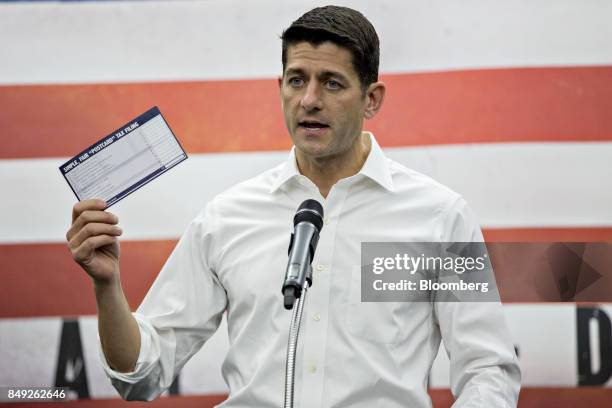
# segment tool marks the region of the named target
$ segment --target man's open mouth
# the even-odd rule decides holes
[[[320,122],[314,121],[302,121],[298,123],[299,126],[308,129],[315,130],[329,127],[328,125]]]

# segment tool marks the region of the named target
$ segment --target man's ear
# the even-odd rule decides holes
[[[283,80],[282,76],[280,76],[276,79],[278,80],[279,91],[282,86],[282,82]]]
[[[365,118],[370,119],[374,117],[380,109],[383,103],[386,90],[385,84],[382,82],[376,82],[369,85],[366,91],[366,95]]]

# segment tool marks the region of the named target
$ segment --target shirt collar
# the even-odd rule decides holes
[[[301,175],[297,166],[295,154],[295,146],[293,146],[290,151],[286,162],[282,165],[279,173],[277,177],[273,183],[269,193],[273,193],[277,190],[283,185],[291,179],[300,175]]]
[[[374,136],[371,132],[365,132],[370,136],[371,144],[371,149],[365,162],[358,174],[364,175],[391,192],[395,191],[387,159],[377,142]],[[293,146],[288,156],[287,160],[282,167],[270,190],[271,194],[291,179],[301,175],[297,166],[295,154],[295,146]]]
[[[389,167],[389,161],[378,144],[374,136],[371,132],[365,132],[370,136],[371,144],[371,149],[365,162],[358,174],[362,174],[366,176],[389,191],[394,192],[395,190]]]

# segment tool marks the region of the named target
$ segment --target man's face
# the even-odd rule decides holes
[[[287,47],[287,58],[281,85],[281,99],[286,125],[296,148],[303,155],[310,158],[324,158],[345,154],[356,142],[361,133],[365,111],[366,99],[362,92],[359,78],[352,65],[352,56],[349,50],[326,41],[316,47],[304,41]]]

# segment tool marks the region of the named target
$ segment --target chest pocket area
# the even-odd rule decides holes
[[[406,339],[409,324],[407,324],[411,307],[411,302],[385,302],[381,301],[371,302],[361,302],[361,266],[352,267],[351,276],[351,282],[349,294],[347,324],[348,330],[354,337],[376,343],[387,344],[396,344]]]

